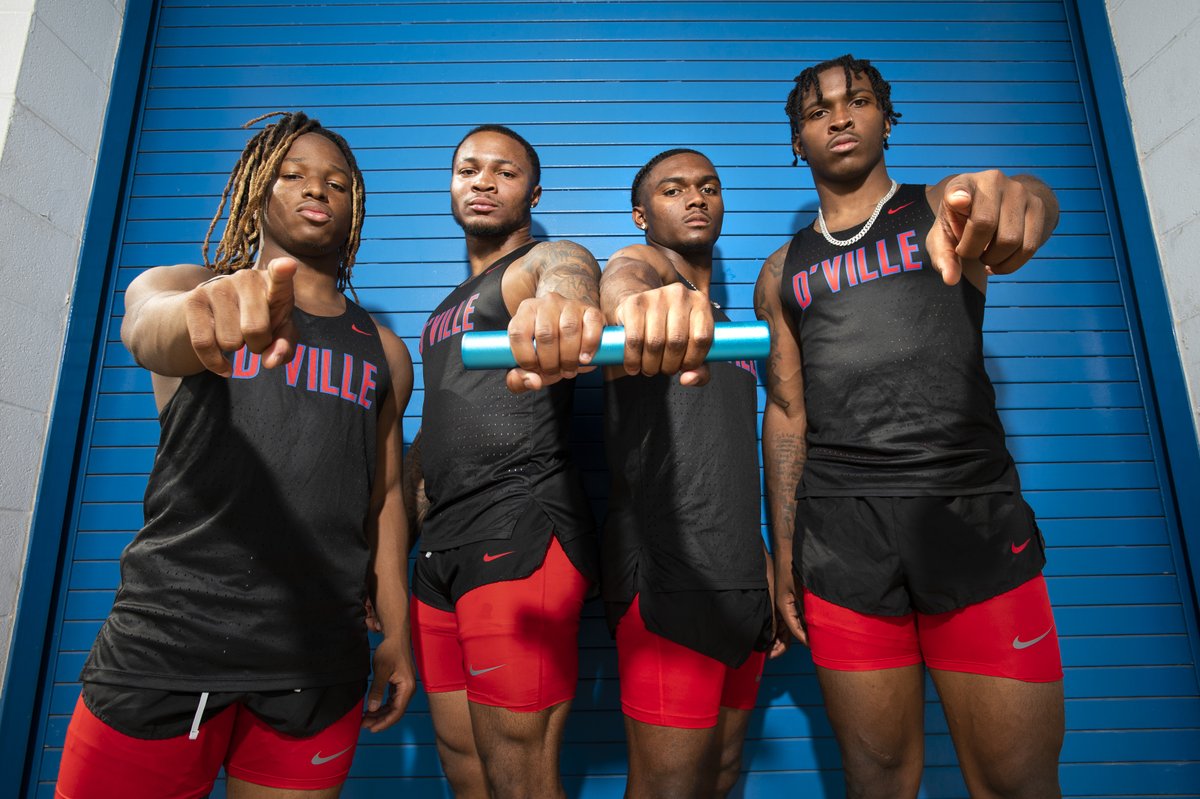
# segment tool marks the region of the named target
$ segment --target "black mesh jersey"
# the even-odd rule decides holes
[[[506,387],[504,370],[465,370],[461,356],[462,332],[504,330],[511,319],[501,292],[502,279],[508,266],[538,245],[536,241],[510,253],[454,289],[433,312],[422,331],[420,343],[425,390],[422,424],[422,469],[430,507],[421,529],[421,549],[438,552],[483,540],[510,538],[515,524],[531,501],[537,502],[554,524],[557,536],[564,541],[595,531],[590,509],[567,447],[574,383],[566,379],[537,392],[514,395]]]
[[[392,382],[377,328],[368,313],[348,300],[345,313],[334,318],[292,312],[299,340],[292,362],[269,370],[246,348],[232,354],[233,374],[228,380],[205,371],[185,378],[160,415],[161,438],[144,500],[145,525],[121,556],[121,583],[113,607],[84,666],[82,680],[181,691],[228,691],[315,687],[361,679],[370,672],[364,614],[369,551],[365,528],[376,461],[377,417]]]
[[[757,450],[757,368],[753,361],[710,362],[711,380],[703,387],[682,387],[677,376],[624,376],[606,381],[605,443],[612,484],[602,544],[602,593],[605,600],[616,605],[613,622],[639,592],[643,616],[651,631],[732,665],[743,663],[761,634],[762,622],[771,626],[766,587]],[[652,627],[654,619],[683,618],[664,606],[677,601],[687,604],[685,616],[695,616],[697,591],[722,595],[705,598],[704,607],[712,606],[700,625],[665,622],[666,629]],[[746,590],[761,590],[763,597],[746,598]],[[713,309],[716,321],[729,321],[720,309]]]
[[[965,278],[955,286],[946,286],[928,258],[924,242],[934,220],[923,185],[903,185],[864,238],[850,246],[833,246],[809,226],[797,232],[789,247],[781,282],[782,301],[796,322],[801,351],[808,430],[808,455],[797,496],[878,496],[965,494],[1015,490],[1017,477],[996,409],[994,391],[984,367],[982,331],[985,296]],[[842,240],[857,231],[833,233]]]

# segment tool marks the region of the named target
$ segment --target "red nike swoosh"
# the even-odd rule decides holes
[[[373,336],[373,334],[369,332],[359,329],[356,324],[352,324],[351,329],[355,332],[367,336]]]
[[[1026,548],[1029,543],[1031,539],[1027,539],[1018,546],[1014,543],[1010,545],[1013,554],[1019,554]]]
[[[508,555],[513,554],[513,551],[509,551],[507,552],[499,553],[494,555],[486,553],[483,556],[483,562],[490,562]]]
[[[891,215],[913,204],[914,201],[910,201],[910,202],[900,206],[893,208],[888,209],[887,214]]]

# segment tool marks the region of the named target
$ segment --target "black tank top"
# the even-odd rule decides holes
[[[145,525],[121,556],[121,581],[112,610],[83,669],[82,680],[174,690],[225,691],[311,687],[360,680],[370,671],[363,608],[369,555],[365,526],[376,462],[377,416],[392,382],[377,328],[366,311],[348,300],[343,316],[321,317],[293,311],[299,342],[292,362],[269,370],[244,348],[232,355],[234,375],[226,380],[207,371],[186,377],[160,415],[161,438],[144,500]]]
[[[538,245],[538,241],[513,251],[454,289],[433,312],[422,331],[420,342],[425,390],[422,424],[422,465],[429,508],[421,530],[421,548],[430,551],[442,551],[483,540],[511,538],[513,527],[532,500],[538,502],[554,524],[557,536],[564,542],[593,531],[595,524],[567,445],[574,386],[573,380],[564,380],[539,391],[514,396],[506,387],[504,370],[465,370],[461,356],[461,333],[472,331],[505,330],[511,318],[501,293],[502,280],[507,267]]]
[[[954,287],[946,286],[925,253],[925,240],[934,220],[923,185],[903,185],[864,238],[850,246],[833,246],[809,226],[797,232],[789,247],[781,282],[781,296],[799,331],[808,429],[808,454],[797,496],[862,495],[873,496],[964,494],[1015,490],[1018,480],[996,409],[994,391],[984,367],[982,337],[985,296],[965,278]],[[844,240],[857,229],[832,234]]]
[[[624,606],[638,593],[646,622],[669,614],[670,593],[684,597],[693,616],[699,599],[694,592],[766,588],[757,449],[757,368],[753,361],[710,362],[711,380],[703,387],[682,387],[677,376],[625,376],[605,381],[605,446],[612,483],[602,542],[602,594],[606,602]],[[724,613],[718,601],[717,611],[696,629],[691,625],[671,624],[654,632],[712,657],[735,664],[743,662],[758,640],[763,624],[746,623],[745,614]],[[769,603],[762,603],[764,621],[769,629]],[[715,321],[729,321],[724,312],[714,308]],[[728,600],[740,608],[747,602],[742,596]]]

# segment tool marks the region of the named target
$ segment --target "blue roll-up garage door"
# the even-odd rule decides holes
[[[1015,276],[994,280],[988,299],[986,350],[1012,449],[1050,547],[1048,573],[1066,660],[1067,732],[1062,771],[1065,792],[1075,796],[1200,795],[1200,720],[1191,596],[1164,487],[1123,262],[1115,256],[1102,177],[1064,2],[430,2],[422,3],[163,0],[159,13],[110,293],[112,311],[85,444],[36,735],[33,795],[50,797],[81,663],[113,599],[120,553],[142,522],[140,504],[158,435],[150,384],[118,341],[123,288],[144,267],[198,260],[198,243],[246,135],[239,124],[268,110],[302,108],[348,137],[366,174],[368,219],[355,280],[362,302],[414,345],[426,313],[466,272],[463,243],[447,209],[448,164],[454,143],[475,123],[512,124],[540,149],[545,194],[535,217],[537,234],[575,239],[603,258],[636,238],[628,214],[628,187],[637,166],[667,146],[695,146],[712,156],[725,182],[727,217],[719,249],[716,295],[736,319],[751,319],[751,289],[761,261],[812,214],[816,201],[807,169],[792,169],[783,102],[800,67],[850,51],[881,66],[902,116],[887,157],[895,178],[932,182],[948,172],[992,167],[1038,174],[1057,189],[1064,212],[1058,232],[1035,262]],[[840,796],[837,753],[806,652],[796,649],[769,667],[747,744],[744,796]],[[595,605],[583,630],[582,676],[563,755],[570,796],[620,797],[625,763],[614,653]],[[403,723],[382,735],[364,736],[345,797],[445,797],[425,701],[418,695]],[[944,719],[930,691],[925,796],[964,797]],[[594,379],[580,387],[578,437],[598,510],[605,490],[598,437],[599,393]],[[405,422],[406,439],[416,434],[422,397],[420,376]]]

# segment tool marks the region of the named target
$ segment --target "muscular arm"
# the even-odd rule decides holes
[[[214,277],[211,271],[193,264],[150,269],[132,282],[125,294],[126,311],[121,330],[121,339],[138,363],[152,372],[155,395],[160,411],[177,389],[180,378],[207,370],[227,378],[233,369],[223,353],[245,347],[261,355],[264,368],[276,367],[291,357],[296,342],[292,317],[294,302],[293,279],[299,264],[289,256],[272,259],[264,268],[249,269]]]
[[[419,534],[423,521],[429,510],[429,502],[426,494],[422,467],[421,434],[419,430],[405,456],[403,480],[404,501],[411,537],[408,547],[410,552]]]
[[[564,378],[572,378],[588,364],[598,347],[603,326],[603,317],[599,309],[599,266],[586,249],[570,241],[545,242],[536,247],[506,271],[501,285],[504,301],[513,317],[508,326],[509,342],[519,367],[508,372],[506,383],[516,393],[538,389]]]
[[[149,269],[134,279],[125,292],[125,313],[121,328],[121,339],[138,364],[154,373],[170,377],[181,377],[200,372],[205,368],[193,348],[187,324],[186,307],[189,291],[215,276],[212,271],[201,266],[185,264]]]
[[[606,322],[610,324],[619,324],[616,312],[621,303],[632,296],[663,287],[668,281],[667,276],[662,273],[660,263],[665,264],[665,260],[650,247],[643,245],[634,245],[617,251],[609,259],[603,271],[600,282],[600,307],[605,316]]]
[[[703,293],[691,290],[676,279],[674,268],[660,251],[646,245],[634,245],[620,250],[609,259],[601,279],[601,308],[608,323],[623,326],[625,332],[624,371],[630,375],[680,374],[681,385],[696,386],[705,384],[710,377],[704,361],[712,342],[714,322],[711,303]]]
[[[411,395],[413,380],[411,359],[403,342],[386,327],[377,326],[392,378],[391,390],[380,411],[377,428],[377,463],[366,530],[371,548],[370,582],[373,604],[385,638],[375,650],[373,681],[363,725],[374,732],[387,728],[401,717],[415,690],[415,673],[410,649],[407,571],[410,532],[402,488],[402,415]],[[385,700],[385,689],[391,685],[390,697]]]
[[[791,577],[792,549],[796,506],[795,493],[806,459],[806,420],[800,350],[795,330],[780,300],[780,281],[787,246],[770,256],[763,267],[755,287],[755,311],[758,318],[769,325],[771,339],[770,350],[765,366],[767,398],[763,419],[762,449],[776,576],[776,606],[792,634],[800,641],[806,641],[798,610],[798,596]]]

